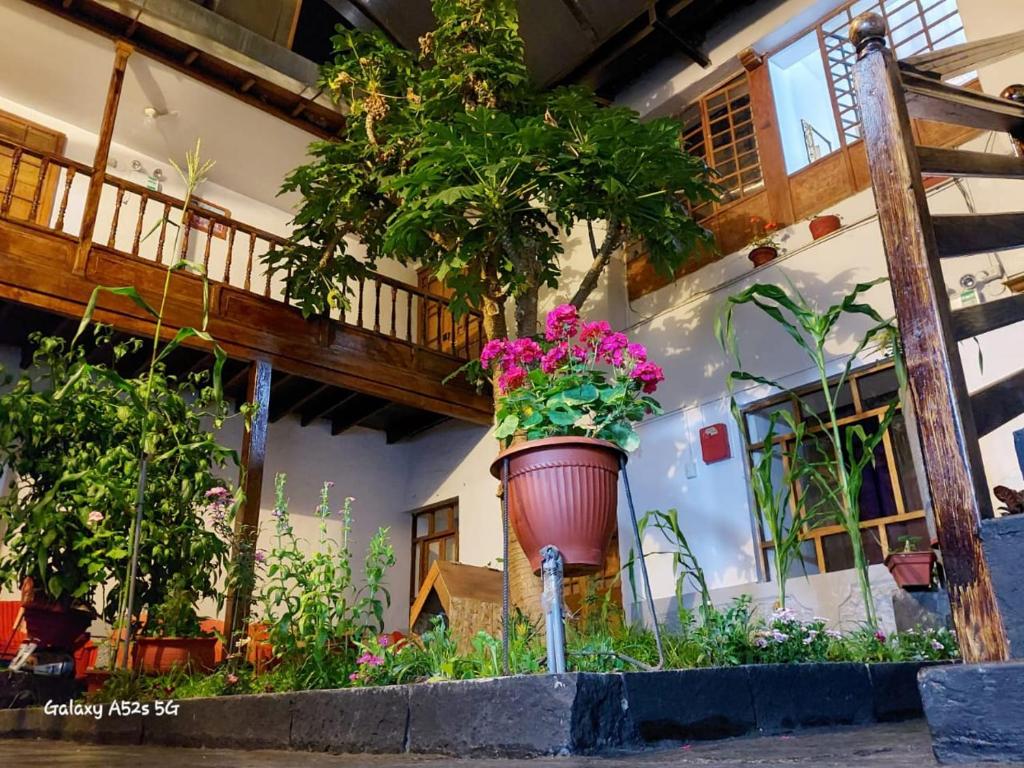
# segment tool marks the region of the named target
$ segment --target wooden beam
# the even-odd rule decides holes
[[[921,146],[918,151],[922,174],[940,176],[1024,179],[1024,160],[1014,156],[935,147]]]
[[[951,321],[954,338],[959,341],[983,334],[1012,324],[1024,321],[1024,294],[1016,294],[1009,297],[959,309],[952,313]]]
[[[963,658],[969,662],[1006,659],[1010,650],[980,538],[980,519],[992,513],[957,345],[950,332],[950,310],[913,136],[913,130],[899,70],[886,44],[886,27],[881,15],[870,13],[856,17],[849,35],[856,47],[855,84],[862,115],[863,132],[898,323],[906,357],[910,393],[917,418],[925,468],[946,575],[952,614]]]
[[[394,424],[389,424],[385,430],[387,444],[393,444],[416,436],[448,420],[446,415],[426,412],[415,415],[405,415]]]
[[[931,217],[937,243],[937,252],[940,257],[945,258],[987,253],[1018,248],[1024,245],[1024,213],[1003,213],[999,214],[943,215]]]
[[[109,154],[123,82],[128,60],[134,50],[133,46],[118,40],[115,45],[115,56],[103,112],[97,147],[92,165],[93,169],[85,199],[81,226],[79,232],[80,241],[75,260],[75,271],[80,274],[84,273],[87,257],[92,244]]]
[[[926,76],[906,72],[902,75],[906,96],[906,101],[911,117],[949,123],[986,130],[1017,134],[1024,132],[1024,106],[1013,101],[948,84]]]
[[[388,400],[370,395],[354,393],[352,397],[348,398],[331,412],[331,434],[336,436],[356,425],[392,404]]]
[[[235,528],[236,536],[248,547],[254,547],[259,530],[261,495],[266,454],[272,368],[269,362],[259,359],[248,366],[247,401],[257,407],[243,435],[239,486],[244,500],[236,515]],[[235,638],[243,632],[250,612],[252,596],[247,590],[230,587],[227,594],[224,626],[230,649],[234,647]],[[231,557],[236,558],[239,554],[236,550]]]
[[[900,64],[924,72],[928,72],[946,79],[971,72],[982,66],[994,63],[1019,53],[1024,47],[1024,32],[1015,32],[1005,35],[956,45],[915,55],[902,60]]]
[[[788,175],[772,92],[769,68],[764,58],[756,55],[752,49],[747,49],[739,55],[741,60],[748,72],[751,106],[757,145],[760,149],[759,155],[770,209],[773,220],[783,227],[793,223],[795,219]]]
[[[327,386],[322,392],[315,395],[297,409],[300,415],[300,426],[307,426],[318,419],[326,417],[354,392],[333,386]]]
[[[1024,84],[1015,84],[1009,86],[1000,94],[1002,98],[1024,105]],[[1011,139],[1013,146],[1015,156],[1019,158],[1024,158],[1024,132],[1011,133]]]
[[[979,436],[984,436],[994,431],[1009,421],[1024,413],[1024,368],[987,386],[971,395],[971,404]]]
[[[297,412],[302,406],[319,393],[332,389],[330,385],[324,384],[308,379],[296,378],[292,383],[283,393],[274,392],[275,404],[270,413],[270,422],[275,423],[285,416]]]

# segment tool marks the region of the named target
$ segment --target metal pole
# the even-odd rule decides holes
[[[543,585],[542,606],[544,610],[547,633],[547,655],[549,672],[553,674],[565,673],[566,669],[562,595],[563,590],[564,561],[557,547],[550,545],[541,548]]]
[[[665,661],[660,629],[649,579],[644,552],[626,468],[626,459],[624,455],[620,457],[620,466],[634,538],[639,555],[640,565],[646,600],[650,609],[654,635],[659,658],[658,664],[653,670],[663,669]]]
[[[510,593],[509,570],[509,545],[508,488],[509,459],[505,458],[502,464],[502,495],[501,499],[503,538],[503,559],[502,610],[502,636],[503,672],[505,676],[511,675],[510,664]]]

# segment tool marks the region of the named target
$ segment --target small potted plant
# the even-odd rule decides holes
[[[814,241],[820,239],[838,230],[842,227],[841,219],[838,215],[832,214],[814,216],[808,225]]]
[[[782,248],[777,235],[780,226],[775,221],[766,221],[760,217],[752,217],[751,221],[756,237],[751,241],[752,249],[748,256],[755,268],[762,266],[777,258]]]
[[[662,409],[651,396],[664,377],[662,368],[647,359],[647,351],[601,321],[581,323],[574,305],[559,306],[547,315],[545,338],[495,339],[486,344],[479,359],[482,367],[497,376],[496,437],[505,447],[490,469],[499,478],[506,459],[509,463],[509,518],[535,573],[540,567],[540,548],[554,544],[563,555],[567,575],[590,572],[600,568],[616,522],[618,473],[627,453],[640,444],[632,424]]]
[[[208,670],[214,668],[217,638],[213,635],[203,635],[194,605],[197,595],[182,576],[176,575],[169,581],[166,600],[150,610],[140,633],[133,646],[133,658],[135,667],[146,673],[163,674],[177,667],[193,671]]]
[[[933,569],[936,557],[932,550],[919,551],[920,538],[915,536],[902,536],[897,540],[901,547],[898,551],[890,552],[886,558],[885,563],[899,587],[910,590],[930,588]]]

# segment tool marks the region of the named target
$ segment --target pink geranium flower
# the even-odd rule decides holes
[[[88,523],[99,523],[103,521],[104,517],[103,513],[97,510],[92,510],[88,516]]]
[[[486,343],[481,351],[480,360],[481,365],[486,369],[491,367],[492,363],[497,359],[504,359],[509,350],[509,342],[504,339],[495,339]]]
[[[623,362],[623,354],[629,345],[628,338],[622,333],[617,332],[606,335],[600,343],[598,350],[599,355],[604,361],[620,367]]]
[[[568,358],[568,343],[562,342],[553,347],[543,354],[540,363],[541,369],[544,373],[551,374]]]
[[[506,393],[510,390],[521,386],[526,382],[527,372],[525,369],[518,365],[513,364],[506,368],[499,378],[499,388],[502,393]]]
[[[579,336],[580,343],[585,344],[593,348],[598,347],[603,339],[611,332],[610,324],[606,321],[601,320],[592,322],[584,322],[581,326]]]
[[[656,390],[659,383],[664,380],[664,373],[662,367],[650,362],[644,362],[636,365],[630,373],[630,378],[641,383],[643,392],[647,394],[653,394]]]
[[[546,320],[546,340],[551,341],[559,341],[571,339],[576,335],[579,323],[578,310],[571,304],[565,304],[557,307],[548,313]]]
[[[539,344],[531,338],[520,338],[511,343],[511,356],[515,364],[524,365],[530,365],[537,362],[541,358],[543,351]]]

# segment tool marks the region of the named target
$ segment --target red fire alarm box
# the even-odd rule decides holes
[[[703,461],[708,464],[731,458],[727,427],[723,422],[702,428],[699,433]]]

